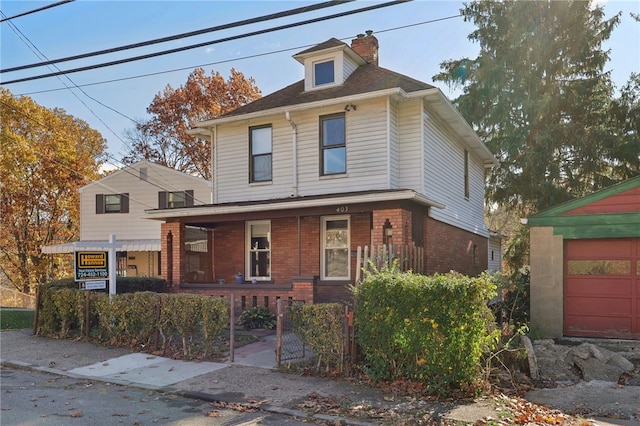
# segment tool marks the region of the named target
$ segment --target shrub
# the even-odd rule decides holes
[[[131,293],[143,291],[150,291],[158,293],[164,293],[168,292],[167,282],[164,280],[159,278],[141,277],[117,277],[116,292],[118,294]],[[42,285],[40,289],[41,292],[45,291],[65,288],[72,289],[77,289],[80,287],[73,277],[53,281]],[[108,285],[106,289],[96,290],[90,290],[94,293],[108,293]]]
[[[318,357],[318,365],[324,365],[326,371],[335,370],[342,372],[342,368],[344,364],[344,345],[343,328],[344,306],[336,303],[330,304],[296,305],[290,306],[292,320],[294,325],[294,331],[301,341],[313,349]]]
[[[213,344],[214,339],[220,335],[229,322],[229,307],[226,299],[210,297],[205,296],[200,299],[201,304],[202,324],[202,333],[204,341],[204,356],[206,357],[210,354]]]
[[[425,381],[433,391],[445,394],[451,389],[473,385],[482,378],[480,363],[481,354],[489,350],[495,339],[493,316],[487,306],[487,302],[495,292],[495,286],[489,275],[471,278],[454,273],[444,275],[424,276],[408,272],[402,273],[393,269],[369,275],[354,290],[356,305],[356,338],[365,357],[365,367],[374,380],[405,379]]]
[[[202,296],[190,294],[171,294],[164,302],[161,315],[167,316],[165,323],[169,326],[168,328],[176,331],[181,337],[183,349],[183,355],[187,356],[192,354],[193,344],[193,339],[200,326],[201,310],[200,298],[207,296]]]
[[[273,329],[276,325],[276,316],[270,311],[268,307],[253,307],[243,312],[239,318],[240,323],[245,329],[250,330],[259,328],[268,329]]]

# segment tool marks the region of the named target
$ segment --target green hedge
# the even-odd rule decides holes
[[[374,380],[407,379],[425,381],[433,392],[445,394],[453,388],[467,387],[476,383],[482,378],[480,360],[483,353],[490,351],[496,335],[492,312],[487,307],[488,300],[494,296],[496,287],[489,275],[473,278],[453,273],[443,275],[427,276],[414,274],[410,272],[402,273],[392,269],[367,276],[354,290],[356,309],[355,315],[356,339],[364,356],[365,368]]]
[[[167,294],[145,291],[112,295],[111,300],[105,292],[90,292],[89,314],[90,324],[85,324],[87,304],[85,291],[69,288],[69,283],[63,280],[41,287],[37,329],[39,334],[64,338],[72,336],[84,337],[88,326],[91,330],[93,337],[119,345],[132,346],[156,344],[166,350],[175,334],[181,341],[184,355],[194,357],[210,355],[214,339],[220,335],[229,322],[229,310],[227,300],[208,296],[185,294]],[[154,341],[157,333],[163,337],[162,342]]]
[[[323,365],[326,371],[337,371],[342,372],[345,359],[344,340],[343,332],[344,328],[344,306],[336,303],[329,304],[293,305],[289,308],[293,324],[293,330],[303,343],[313,349],[319,360],[318,365]]]

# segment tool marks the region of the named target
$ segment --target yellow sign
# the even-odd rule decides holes
[[[75,251],[75,267],[76,281],[80,281],[105,278],[108,278],[108,252],[96,251]]]

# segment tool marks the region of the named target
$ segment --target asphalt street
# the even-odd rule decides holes
[[[127,425],[150,425],[154,424],[178,426],[213,425],[306,425],[289,416],[249,409],[245,411],[237,411],[217,404],[160,392],[83,379],[72,378],[32,371],[15,370],[3,367],[0,371],[1,408],[0,415],[0,424],[5,425],[56,426],[85,425],[90,424],[94,426]]]

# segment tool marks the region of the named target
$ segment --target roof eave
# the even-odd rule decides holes
[[[192,132],[196,135],[198,129],[207,129],[217,125],[243,121],[269,116],[283,114],[286,112],[292,112],[338,104],[352,102],[379,97],[398,95],[405,93],[399,88],[391,88],[382,90],[351,95],[318,101],[278,107],[245,114],[217,118],[200,122],[188,131]]]
[[[316,199],[274,202],[269,200],[258,201],[249,205],[243,204],[200,206],[196,208],[189,208],[154,210],[145,210],[147,219],[161,220],[199,216],[207,216],[229,214],[239,214],[272,211],[322,207],[326,206],[328,201],[338,204],[351,204],[387,201],[412,201],[425,206],[443,209],[446,205],[430,199],[412,190],[397,191],[372,194],[353,194],[341,196],[316,198]]]

